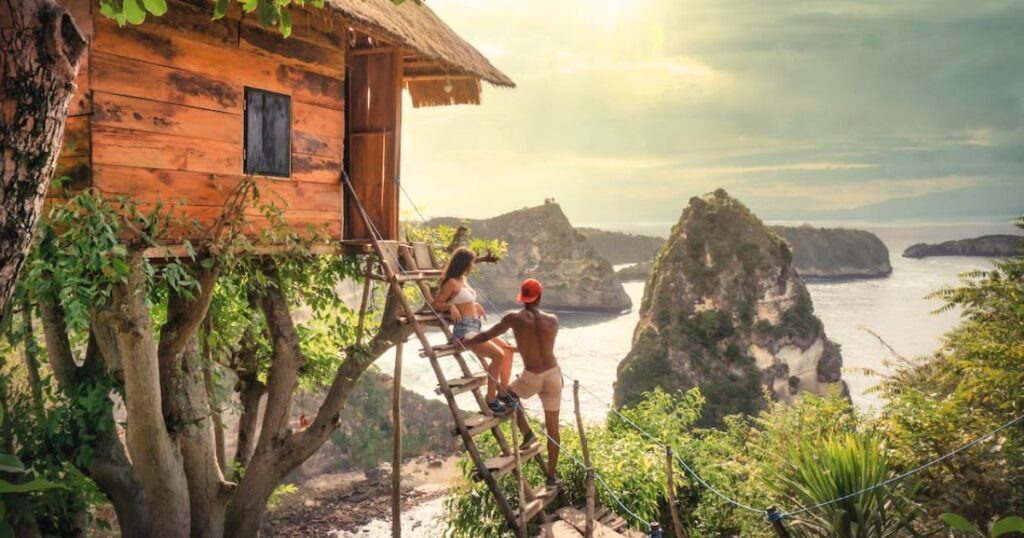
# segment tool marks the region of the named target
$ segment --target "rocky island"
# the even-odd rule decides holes
[[[627,264],[635,264],[653,260],[655,256],[665,241],[663,238],[637,234],[603,230],[594,228],[581,227],[576,230],[583,235],[598,254],[614,265]]]
[[[903,252],[902,256],[908,258],[921,258],[939,256],[966,256],[989,257],[993,258],[1018,256],[1023,252],[1022,247],[1023,236],[1003,234],[981,236],[974,238],[947,241],[936,244],[919,243],[910,246]]]
[[[802,277],[819,279],[872,278],[888,276],[892,271],[888,249],[878,236],[868,231],[840,228],[819,228],[808,225],[796,227],[772,226],[772,230],[788,242],[793,253],[793,264]]]
[[[736,413],[754,414],[765,407],[764,388],[774,400],[790,401],[801,392],[824,394],[831,390],[847,392],[841,377],[842,359],[839,348],[826,337],[821,321],[814,314],[811,298],[794,265],[790,246],[744,206],[721,189],[701,198],[692,198],[658,257],[646,288],[631,350],[619,366],[614,399],[619,406],[638,401],[642,393],[658,387],[671,391],[699,387],[708,401],[703,423],[718,424],[723,416]]]
[[[540,206],[518,210],[488,219],[468,220],[453,218],[438,218],[429,222],[430,227],[445,224],[451,226],[466,225],[475,237],[505,240],[509,246],[506,254],[499,263],[478,265],[480,276],[474,279],[473,285],[494,303],[503,306],[514,304],[514,298],[522,280],[528,277],[538,278],[544,285],[544,306],[550,309],[620,312],[631,308],[632,303],[615,273],[611,264],[597,253],[582,234],[575,230],[557,203],[546,203]]]

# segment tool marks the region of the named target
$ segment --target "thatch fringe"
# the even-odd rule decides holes
[[[447,81],[442,79],[434,80],[409,80],[406,85],[414,107],[444,106],[462,104],[471,104],[478,105],[481,101],[481,85],[479,80],[474,78],[463,78]]]

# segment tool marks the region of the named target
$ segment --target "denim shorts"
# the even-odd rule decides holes
[[[467,335],[478,333],[482,331],[482,319],[475,317],[463,317],[459,322],[454,325],[453,330],[454,337],[460,340],[467,338]]]

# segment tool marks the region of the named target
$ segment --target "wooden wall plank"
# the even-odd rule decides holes
[[[290,38],[283,38],[277,28],[266,28],[261,25],[243,24],[241,28],[239,46],[240,50],[275,60],[286,58],[302,68],[336,78],[344,78],[345,58],[344,48],[327,47],[304,40]]]
[[[115,94],[135,96],[211,110],[241,114],[242,108],[242,86],[231,83],[226,79],[153,64],[100,52],[92,52],[92,73],[95,91],[103,91]]]
[[[182,200],[192,206],[223,206],[229,196],[246,177],[239,175],[224,175],[97,164],[93,170],[94,185],[102,192],[113,194],[130,194],[132,198],[144,203],[177,203]],[[342,208],[340,184],[311,183],[282,179],[253,178],[261,195],[261,201],[256,204],[272,204],[289,211],[294,210],[329,212],[340,218]]]
[[[341,175],[343,164],[340,158],[322,157],[324,156],[292,153],[292,180],[325,183],[341,183]]]
[[[241,9],[229,9],[235,16],[226,16],[217,20],[212,20],[213,8],[212,2],[190,2],[179,0],[168,0],[168,11],[161,17],[148,16],[145,24],[148,30],[160,35],[182,37],[220,47],[237,47],[239,35],[238,29],[239,25],[238,15]],[[231,2],[229,6],[234,8],[238,2]]]
[[[93,163],[129,166],[142,166],[151,168],[233,175],[242,174],[242,152],[238,144],[151,133],[97,125],[92,128],[93,146]]]
[[[87,116],[75,116],[68,118],[66,122],[60,157],[64,157],[83,156],[88,157],[90,153],[90,118]]]
[[[340,77],[331,77],[310,71],[283,58],[269,58],[253,53],[225,47],[218,47],[175,36],[160,35],[143,26],[118,28],[113,22],[97,20],[97,33],[94,40],[94,50],[174,68],[228,81],[235,87],[248,86],[292,95],[295,100],[339,110],[344,110],[344,80]]]
[[[163,244],[173,244],[184,238],[194,239],[203,235],[192,226],[192,221],[196,221],[202,231],[209,231],[219,220],[223,212],[221,207],[199,206],[164,206],[165,213],[185,222],[171,225],[162,240]],[[321,238],[325,236],[337,240],[341,239],[341,224],[340,215],[336,213],[312,211],[291,210],[284,215],[284,222],[300,235],[309,237],[308,228],[313,227]],[[247,216],[244,222],[237,228],[245,235],[253,237],[270,227],[270,221],[262,216]],[[139,208],[143,211],[150,211],[156,206],[151,204],[140,204]]]
[[[90,169],[90,162],[88,156],[61,156],[58,160],[54,177],[56,179],[67,176],[68,180],[62,185],[62,189],[69,189],[75,191],[89,187],[91,174]],[[53,188],[50,193],[54,192]]]
[[[94,112],[92,121],[94,125],[129,129],[160,134],[183,136],[199,139],[234,143],[240,152],[243,135],[243,120],[241,115],[214,111],[171,103],[112,94],[97,90],[93,95]]]
[[[300,102],[293,102],[293,132],[292,147],[294,152],[332,157],[340,160],[343,155],[343,150],[345,127],[345,112]]]

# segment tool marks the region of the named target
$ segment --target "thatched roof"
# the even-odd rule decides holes
[[[484,80],[496,86],[515,87],[515,83],[497,68],[473,46],[459,36],[426,5],[413,0],[407,0],[397,6],[390,0],[327,0],[329,5],[370,29],[390,37],[398,43],[415,50],[439,66],[435,73],[444,74],[445,78],[423,79],[407,77],[406,84],[416,106],[433,106],[464,103],[479,103],[480,85],[478,80]]]

